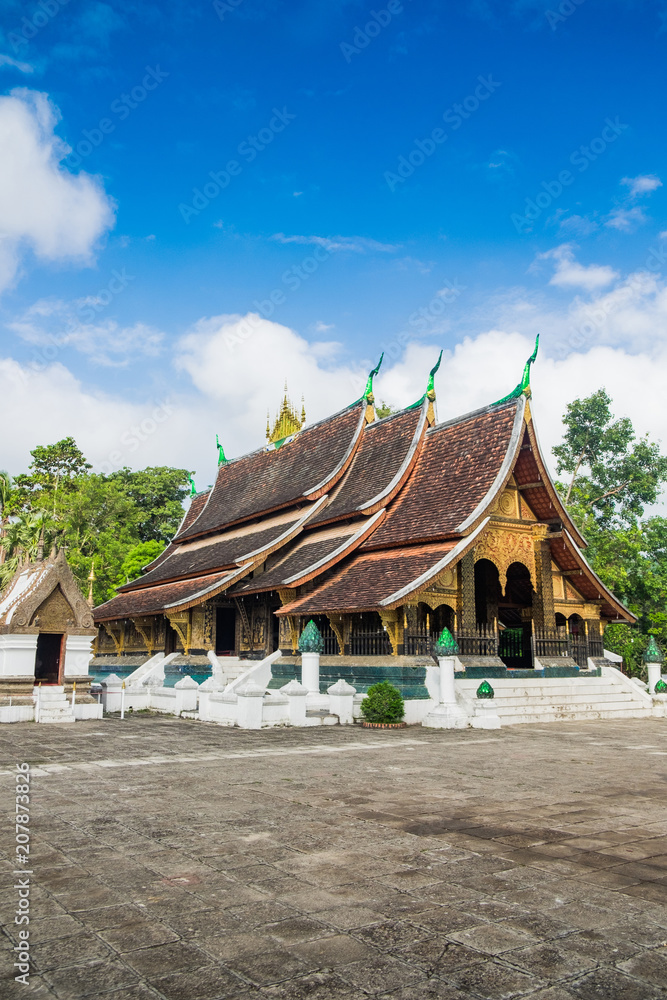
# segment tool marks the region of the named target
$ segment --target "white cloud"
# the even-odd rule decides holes
[[[582,216],[577,214],[560,219],[559,224],[559,231],[565,235],[579,237],[584,237],[589,235],[598,229],[598,224],[594,220],[587,216]]]
[[[30,64],[18,61],[7,54],[0,54],[0,68],[11,68],[19,70],[21,72],[28,74],[34,72],[34,68]]]
[[[17,88],[8,96],[0,96],[0,148],[4,151],[0,161],[0,292],[14,282],[27,250],[43,261],[72,260],[84,265],[92,262],[95,245],[102,234],[113,225],[113,205],[99,180],[84,172],[74,175],[60,167],[60,162],[71,150],[54,133],[60,113],[45,94]]]
[[[271,239],[282,244],[290,244],[311,245],[323,247],[328,253],[345,251],[358,253],[377,252],[383,252],[392,253],[399,249],[399,245],[384,244],[375,240],[357,236],[349,237],[338,236],[332,237],[293,235],[289,236],[282,233],[275,233]]]
[[[548,284],[564,288],[578,287],[589,291],[594,291],[610,284],[619,275],[614,269],[606,265],[593,265],[585,266],[576,261],[571,244],[564,244],[538,256],[539,260],[554,260],[556,264],[555,271]]]
[[[631,198],[636,198],[648,194],[650,194],[658,188],[662,186],[662,181],[655,175],[640,175],[633,178],[627,177],[622,178],[621,183],[629,188],[629,194]]]
[[[622,232],[631,232],[647,221],[647,216],[641,207],[637,206],[628,209],[620,207],[613,210],[609,215],[605,224],[608,227],[616,229]]]
[[[53,299],[39,300],[18,318],[8,324],[8,328],[27,342],[37,346],[35,357],[42,360],[54,360],[62,350],[69,348],[78,351],[96,365],[124,367],[133,359],[142,356],[156,356],[160,351],[164,335],[153,327],[139,322],[124,327],[114,319],[100,315],[112,297],[105,288],[101,295],[88,296],[71,303]]]

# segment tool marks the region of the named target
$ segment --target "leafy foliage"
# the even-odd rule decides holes
[[[187,495],[187,470],[167,467],[154,467],[136,472],[126,468],[107,476],[95,473],[72,438],[66,438],[54,444],[33,449],[29,471],[12,479],[0,472],[0,587],[5,585],[22,560],[35,559],[41,548],[47,554],[54,544],[64,547],[70,565],[82,589],[87,593],[91,566],[95,576],[93,595],[96,604],[108,600],[119,586],[141,574],[142,567],[159,555],[168,539],[175,533],[183,515],[182,501]]]
[[[403,698],[399,690],[387,681],[381,681],[369,687],[366,698],[361,702],[361,710],[365,720],[369,722],[384,723],[392,723],[399,722],[403,719],[405,711]]]
[[[667,519],[656,515],[644,519],[645,507],[657,503],[667,476],[667,457],[661,455],[658,444],[645,437],[638,439],[629,418],[614,419],[611,412],[612,401],[603,388],[586,398],[569,403],[563,419],[565,431],[563,442],[554,448],[558,471],[569,474],[568,484],[557,484],[566,507],[588,541],[587,558],[604,583],[638,618],[638,628],[619,623],[608,626],[605,633],[605,647],[622,656],[630,672],[641,677],[644,673],[642,657],[652,633],[663,644],[667,643]]]

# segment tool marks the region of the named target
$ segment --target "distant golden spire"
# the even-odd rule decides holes
[[[272,430],[270,426],[270,419],[267,411],[267,422],[266,435],[267,441],[271,444],[278,442],[298,432],[305,423],[306,419],[305,405],[302,396],[302,407],[300,416],[297,408],[292,405],[288,392],[287,381],[284,382],[284,394],[281,406],[277,413]]]

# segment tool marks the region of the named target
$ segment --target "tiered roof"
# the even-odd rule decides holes
[[[96,621],[184,609],[225,591],[230,597],[309,586],[277,613],[298,614],[355,611],[395,607],[464,556],[484,531],[495,503],[512,476],[534,517],[550,526],[552,558],[561,569],[581,572],[575,586],[587,600],[602,601],[605,615],[632,620],[630,613],[609,593],[587,564],[579,548],[586,544],[561,503],[541,454],[530,411],[528,381],[532,356],[517,389],[496,404],[439,424],[434,421],[433,369],[426,394],[417,404],[379,421],[374,417],[371,373],[364,397],[342,411],[262,450],[220,464],[214,488],[195,496],[171,545],[147,567],[147,574],[121,588],[117,597],[96,609]]]

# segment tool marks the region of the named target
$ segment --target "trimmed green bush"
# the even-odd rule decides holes
[[[387,681],[381,681],[369,687],[366,698],[361,702],[361,710],[365,720],[369,722],[382,723],[396,723],[402,721],[405,711],[403,698],[399,690]]]

